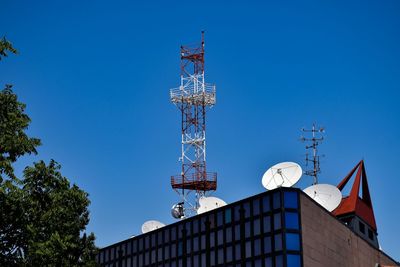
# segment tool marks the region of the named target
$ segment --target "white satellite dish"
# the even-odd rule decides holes
[[[332,185],[328,184],[317,184],[309,187],[303,190],[303,191],[315,201],[325,208],[327,210],[330,212],[337,208],[341,202],[342,198],[342,194],[340,190],[336,187]]]
[[[302,175],[302,171],[301,167],[297,163],[291,162],[283,162],[275,165],[268,169],[264,174],[262,178],[262,184],[267,190],[271,190],[280,187],[291,187],[298,182]]]
[[[199,199],[199,202],[200,206],[197,210],[197,214],[199,214],[215,209],[226,205],[226,202],[216,197],[203,197]]]
[[[150,220],[143,223],[143,224],[141,228],[143,234],[160,228],[166,225],[158,221],[154,220]]]

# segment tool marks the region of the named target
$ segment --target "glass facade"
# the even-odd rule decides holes
[[[218,209],[171,224],[157,230],[132,238],[102,249],[97,256],[97,261],[101,266],[112,267],[116,266],[131,267],[141,266],[186,267],[230,266],[239,267],[276,267],[281,266],[302,267],[302,256],[299,202],[299,194],[296,189],[282,188],[263,193],[228,205]]]

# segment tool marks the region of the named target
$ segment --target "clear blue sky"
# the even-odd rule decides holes
[[[400,1],[229,1],[229,5],[216,1],[139,1],[65,1],[2,1],[0,35],[5,34],[20,51],[20,55],[10,57],[0,63],[0,84],[12,83],[21,101],[25,102],[32,121],[29,133],[43,140],[38,156],[23,158],[17,166],[18,171],[33,161],[53,158],[62,164],[64,175],[91,194],[91,221],[88,229],[96,233],[98,246],[104,246],[139,233],[142,222],[149,219],[157,219],[166,223],[171,223],[170,208],[179,198],[170,187],[170,175],[179,173],[180,135],[180,116],[176,107],[169,102],[169,88],[179,85],[179,45],[199,40],[201,30],[206,30],[206,80],[217,84],[218,104],[208,113],[207,152],[208,169],[219,173],[219,188],[215,195],[231,202],[263,191],[260,180],[263,173],[269,166],[281,161],[295,161],[303,164],[304,146],[298,140],[301,126],[309,126],[315,121],[327,128],[326,140],[320,149],[326,156],[322,162],[321,182],[337,184],[361,158],[365,160],[381,245],[388,254],[400,260],[400,209],[399,205],[400,123]],[[299,185],[303,188],[311,183],[311,178],[305,177]]]

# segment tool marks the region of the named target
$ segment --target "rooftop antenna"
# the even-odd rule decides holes
[[[321,134],[325,133],[325,129],[322,127],[317,127],[315,123],[313,123],[312,128],[313,129],[305,129],[303,126],[302,131],[304,133],[311,133],[311,137],[307,137],[301,136],[300,140],[303,142],[307,142],[306,147],[306,151],[312,150],[312,158],[309,158],[309,154],[307,151],[306,156],[305,160],[306,164],[306,168],[310,162],[312,163],[313,167],[312,169],[305,170],[304,174],[310,176],[314,177],[313,181],[313,185],[318,184],[318,175],[320,172],[320,156],[318,153],[318,146],[324,139],[323,135]]]
[[[177,106],[181,113],[181,155],[179,159],[181,163],[181,173],[171,177],[171,186],[181,197],[181,202],[173,206],[172,213],[175,218],[184,218],[195,214],[200,205],[198,200],[206,195],[211,191],[215,191],[217,187],[217,174],[214,172],[207,172],[206,165],[206,110],[216,104],[216,86],[205,82],[204,55],[204,31],[201,32],[201,43],[196,45],[189,45],[181,46],[180,50],[181,66],[181,83],[179,87],[170,90],[170,96],[171,102]]]

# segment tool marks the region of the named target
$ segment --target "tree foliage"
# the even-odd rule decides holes
[[[0,182],[2,179],[4,174],[12,178],[15,178],[12,165],[20,156],[33,153],[37,155],[36,147],[40,145],[40,139],[28,137],[25,132],[27,129],[31,120],[27,114],[25,114],[25,104],[19,102],[15,93],[13,93],[11,85],[6,85],[6,88],[1,91],[0,96]]]
[[[6,57],[8,56],[7,52],[10,52],[16,54],[17,52],[17,50],[12,46],[11,42],[9,42],[4,36],[1,40],[0,38],[0,59],[1,61],[2,57]]]
[[[12,90],[11,85],[6,85],[6,88],[0,91],[0,266],[95,266],[94,257],[97,251],[94,242],[95,238],[93,233],[87,235],[85,231],[89,220],[89,212],[88,207],[90,203],[87,193],[74,184],[70,184],[69,180],[60,173],[61,165],[53,160],[47,165],[42,161],[33,164],[33,166],[26,167],[20,179],[14,172],[13,165],[21,156],[38,153],[36,149],[41,143],[38,138],[29,137],[26,131],[31,121],[29,117],[25,112],[25,104],[19,102],[17,96]],[[7,56],[7,51],[16,53],[16,51],[8,41],[3,38],[0,42],[0,56]]]
[[[86,237],[86,234],[81,235],[89,221],[89,215],[88,206],[90,203],[87,193],[80,189],[75,185],[71,185],[67,178],[63,177],[60,172],[61,166],[53,160],[47,165],[42,161],[35,163],[33,167],[27,167],[24,171],[24,178],[22,182],[23,193],[25,198],[26,220],[26,228],[27,242],[24,251],[24,257],[26,262],[31,266],[69,266],[88,265],[88,259],[93,259],[95,251],[93,233]]]

